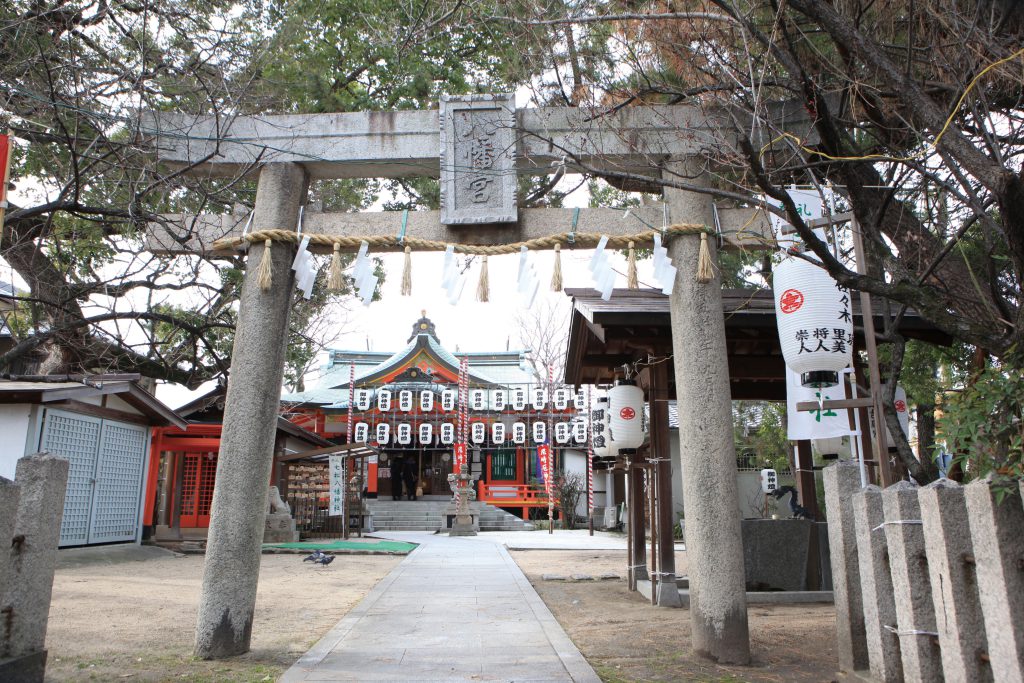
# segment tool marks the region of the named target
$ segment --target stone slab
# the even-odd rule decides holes
[[[922,488],[919,495],[930,582],[944,676],[948,681],[992,681],[991,667],[979,656],[988,650],[979,592],[979,586],[967,513],[964,487],[950,479],[941,479]]]
[[[998,681],[1024,681],[1024,531],[1024,507],[1018,494],[1009,494],[998,504],[986,480],[978,480],[965,486],[968,517],[978,579],[989,654],[994,678]]]
[[[897,622],[896,605],[893,595],[893,584],[889,565],[888,550],[883,526],[884,516],[881,490],[875,486],[869,486],[853,496],[853,504],[863,605],[863,613],[869,668],[872,675],[883,681],[902,681],[903,677],[899,638],[891,629],[895,629]]]
[[[817,534],[816,522],[808,520],[745,520],[741,521],[746,582],[747,591],[801,591],[818,588],[809,584],[810,564],[814,563],[816,573],[818,558],[815,539],[815,553],[811,554],[812,534]]]
[[[882,494],[886,541],[896,609],[898,635],[904,677],[909,681],[937,681],[943,678],[942,660],[937,631],[931,583],[918,495],[919,487],[907,481],[901,481],[884,490]]]

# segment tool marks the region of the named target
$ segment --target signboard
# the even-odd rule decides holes
[[[773,493],[778,487],[777,471],[773,469],[762,469],[760,472],[760,479],[762,492],[768,494]]]
[[[443,225],[513,223],[518,219],[516,199],[517,183],[515,164],[516,137],[514,94],[442,96],[440,102],[440,134],[441,221]]]
[[[344,456],[340,455],[329,455],[329,516],[339,516],[343,514],[345,490],[344,471]]]

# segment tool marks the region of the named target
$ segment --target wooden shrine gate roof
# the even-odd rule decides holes
[[[565,375],[567,384],[609,384],[621,370],[622,365],[646,359],[649,354],[659,358],[673,354],[670,320],[669,297],[654,289],[615,290],[609,302],[602,300],[599,293],[590,289],[566,289],[566,294],[573,299]],[[779,342],[775,316],[773,292],[769,289],[722,289],[732,400],[786,400],[785,366]],[[949,337],[912,311],[908,311],[899,328],[904,337],[945,345],[950,343]],[[860,321],[859,297],[852,297],[857,348],[863,348],[863,327]],[[671,398],[675,397],[674,374],[669,372]],[[876,329],[882,329],[882,317],[875,315]]]

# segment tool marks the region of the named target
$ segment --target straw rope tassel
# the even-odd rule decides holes
[[[257,271],[257,282],[260,290],[267,291],[271,288],[272,282],[272,239],[266,239],[264,251]]]
[[[328,290],[332,292],[341,292],[344,286],[340,250],[340,244],[335,244],[332,255],[330,272],[328,282]]]
[[[635,243],[631,240],[628,244],[627,271],[627,287],[632,290],[636,290],[639,289],[635,249]]]
[[[554,246],[554,260],[552,277],[551,282],[551,290],[557,292],[562,290],[563,284],[561,257],[560,255],[561,245],[556,243]]]
[[[489,302],[489,279],[488,256],[484,254],[480,274],[477,290],[477,300],[480,302]]]
[[[401,291],[401,296],[411,296],[412,285],[411,278],[411,247],[407,246],[404,249],[404,261],[402,278]]]
[[[714,277],[714,270],[709,248],[708,243],[708,236],[706,232],[702,232],[700,236],[700,244],[698,257],[697,270],[695,277],[696,282],[701,283],[710,283]]]

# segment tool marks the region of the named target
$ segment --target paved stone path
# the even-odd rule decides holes
[[[422,544],[378,584],[365,598],[278,680],[284,683],[312,681],[569,681],[598,683],[600,679],[575,647],[502,545],[425,533],[415,536],[403,533],[403,538]]]

